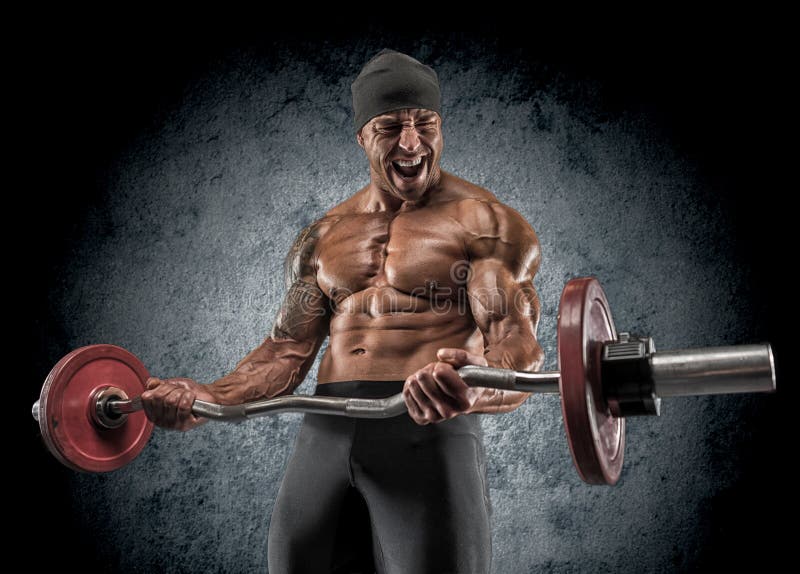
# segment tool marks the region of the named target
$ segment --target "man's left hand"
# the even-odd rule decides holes
[[[417,424],[424,425],[441,422],[469,412],[475,404],[482,393],[482,389],[469,387],[457,373],[457,369],[465,365],[488,366],[487,361],[483,356],[470,353],[462,349],[452,348],[442,348],[437,351],[437,362],[433,362],[418,370],[407,378],[402,391],[410,416]]]

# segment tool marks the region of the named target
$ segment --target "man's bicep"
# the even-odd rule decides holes
[[[287,291],[299,279],[303,279],[309,282],[316,283],[316,250],[322,235],[330,222],[329,218],[323,217],[304,228],[298,235],[287,253],[284,263],[284,281]]]
[[[509,331],[516,329],[530,330],[534,335],[538,325],[540,308],[538,295],[534,287],[531,274],[518,275],[503,261],[491,258],[471,262],[471,277],[467,285],[467,292],[473,316],[477,325],[489,340],[496,340],[507,335]]]
[[[310,282],[303,279],[298,279],[289,287],[276,317],[270,336],[274,339],[291,339],[302,341],[319,338],[323,338],[327,335],[329,312],[328,300],[315,282]]]
[[[539,299],[532,282],[540,264],[540,248],[538,238],[530,225],[518,212],[500,203],[481,204],[483,228],[474,231],[475,239],[470,242],[469,249],[471,271],[468,292],[479,326],[488,326],[488,322],[509,318],[516,321],[523,318],[532,321],[535,330],[539,316]]]
[[[476,324],[484,336],[485,356],[490,365],[521,370],[535,370],[541,366],[543,355],[536,336],[540,312],[539,299],[533,284],[534,277],[539,267],[540,259],[539,242],[532,228],[517,211],[498,203],[483,206],[483,227],[475,231],[473,240],[469,245],[471,271],[467,286],[470,304]]]
[[[316,250],[320,239],[325,229],[330,222],[329,218],[323,218],[314,222],[302,230],[294,242],[287,255],[284,266],[284,275],[286,292],[271,332],[271,338],[294,339],[299,341],[324,338],[327,332],[330,307],[328,299],[318,285],[316,269]]]
[[[541,367],[543,354],[536,335],[539,318],[539,301],[530,275],[521,277],[517,275],[506,265],[495,259],[483,259],[473,263],[473,274],[468,283],[469,302],[476,325],[484,336],[484,356],[490,366],[510,369],[532,371]]]

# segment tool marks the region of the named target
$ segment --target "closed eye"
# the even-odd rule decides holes
[[[386,133],[395,131],[399,131],[403,126],[399,124],[386,124],[384,125],[376,125],[375,128],[377,132],[382,133]]]

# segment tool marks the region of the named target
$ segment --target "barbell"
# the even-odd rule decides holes
[[[659,415],[661,398],[751,392],[773,392],[776,387],[773,353],[769,344],[743,345],[656,352],[652,338],[617,333],[605,294],[596,278],[586,277],[569,280],[561,295],[557,326],[558,372],[525,372],[470,365],[457,369],[460,376],[470,386],[540,393],[560,393],[565,429],[574,464],[581,478],[589,484],[615,484],[620,476],[624,456],[626,416]],[[60,462],[77,471],[102,472],[117,470],[134,459],[143,450],[154,428],[144,414],[140,396],[150,375],[141,361],[129,351],[115,345],[99,344],[79,348],[66,355],[50,370],[32,410],[47,448]],[[220,421],[239,421],[282,412],[316,413],[361,418],[387,418],[407,413],[402,393],[383,399],[369,399],[292,395],[229,406],[195,400],[191,408],[194,415]]]

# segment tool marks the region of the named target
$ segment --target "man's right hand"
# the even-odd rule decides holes
[[[147,389],[141,396],[142,403],[147,417],[155,424],[164,428],[175,430],[186,431],[204,424],[208,419],[194,416],[191,412],[191,408],[195,399],[210,402],[216,402],[215,397],[202,385],[191,379],[183,378],[160,379],[151,377],[146,384]]]

